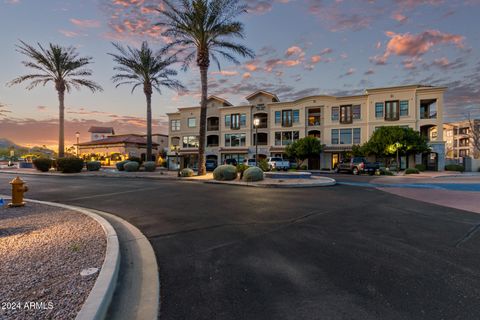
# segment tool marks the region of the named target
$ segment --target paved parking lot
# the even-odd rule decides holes
[[[187,182],[105,178],[24,176],[30,186],[29,197],[93,208],[117,214],[140,228],[151,241],[158,259],[161,285],[161,319],[476,319],[480,318],[480,231],[480,215],[403,198],[371,188],[342,185],[331,187],[300,189],[261,189]],[[0,174],[0,194],[8,193],[11,176]]]

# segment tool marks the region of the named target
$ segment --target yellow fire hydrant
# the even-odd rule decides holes
[[[10,183],[12,186],[12,202],[7,205],[10,207],[20,207],[25,205],[25,202],[23,201],[24,195],[24,193],[28,191],[28,186],[24,184],[26,183],[19,177],[14,178]]]

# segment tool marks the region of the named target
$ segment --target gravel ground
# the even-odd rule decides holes
[[[93,219],[77,212],[61,208],[31,203],[21,208],[0,208],[0,319],[74,319],[92,288],[105,258],[106,240],[102,227]],[[98,272],[87,276],[81,276],[79,272],[88,268],[98,268]]]

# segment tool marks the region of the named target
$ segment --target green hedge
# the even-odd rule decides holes
[[[86,167],[88,171],[99,171],[101,167],[101,162],[97,161],[91,161],[86,163]]]
[[[52,167],[53,161],[52,159],[46,158],[38,158],[33,160],[33,163],[36,169],[42,172],[48,172],[51,167]]]
[[[81,172],[84,166],[84,162],[83,159],[78,158],[74,157],[68,157],[64,158],[61,158],[56,160],[56,165],[57,171],[59,171],[63,173],[77,173]]]
[[[426,166],[423,164],[416,164],[415,167],[417,170],[422,171],[426,171]]]
[[[134,161],[138,163],[139,165],[140,166],[143,162],[140,157],[132,156],[130,156],[128,160],[130,161]]]
[[[464,166],[455,164],[445,165],[445,170],[450,171],[455,171],[464,172],[465,170]]]
[[[420,172],[421,171],[415,168],[409,168],[405,170],[405,174],[419,174]]]
[[[123,161],[121,161],[116,163],[116,167],[118,171],[124,171],[125,169],[124,170],[124,165],[129,162],[131,161],[125,160]]]

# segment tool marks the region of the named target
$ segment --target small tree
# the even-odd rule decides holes
[[[295,141],[287,146],[285,152],[286,156],[290,158],[294,158],[296,161],[298,166],[300,167],[306,159],[314,158],[319,156],[323,149],[323,145],[321,144],[320,140],[314,137],[306,137]]]
[[[468,118],[469,130],[469,136],[471,143],[473,147],[473,158],[477,159],[480,158],[480,125],[479,120],[472,119],[471,115],[469,113],[467,117]]]

